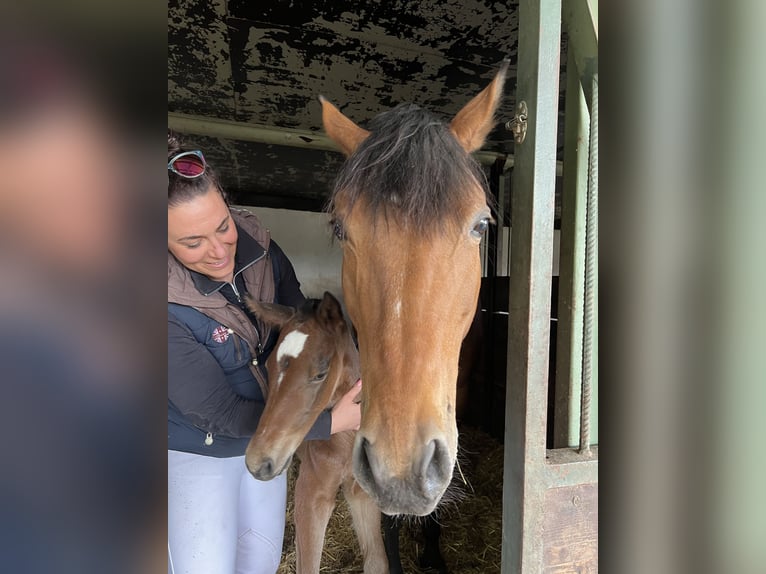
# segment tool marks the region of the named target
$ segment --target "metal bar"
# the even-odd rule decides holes
[[[572,51],[576,62],[576,66],[588,106],[591,107],[592,85],[592,76],[598,72],[598,40],[597,3],[586,0],[568,0],[563,4],[562,19],[569,38],[568,49]]]
[[[338,149],[329,137],[320,132],[268,126],[170,112],[168,116],[168,127],[181,133],[201,135],[218,138],[262,143],[329,151],[338,151]]]
[[[582,88],[575,67],[574,51],[568,50],[567,85],[565,114],[563,190],[561,216],[558,313],[553,446],[557,448],[577,445],[579,426],[582,355],[582,319],[584,280],[585,236],[585,219],[587,187],[587,143],[589,136],[588,112]]]
[[[497,256],[500,246],[500,242],[502,227],[501,221],[502,217],[498,215],[498,221],[496,225],[489,227],[487,235],[487,276],[493,278],[500,275],[500,262]],[[491,168],[489,174],[489,189],[496,202],[499,214],[501,213],[502,199],[501,178],[501,173],[502,167],[498,161]]]
[[[168,127],[180,133],[228,139],[327,151],[339,151],[335,143],[322,132],[270,126],[169,112],[168,117]],[[503,153],[488,151],[477,151],[473,156],[483,165],[492,165],[499,159],[504,161],[504,171],[514,166],[515,160],[513,156]],[[559,170],[563,169],[563,165],[556,166]]]
[[[528,129],[524,143],[515,145],[514,192],[512,196],[512,225],[508,349],[505,425],[502,556],[501,573],[528,574],[541,572],[543,556],[542,536],[545,489],[544,481],[547,387],[549,352],[551,287],[555,190],[561,0],[521,0],[519,6],[519,53],[516,102],[526,100],[528,107]]]
[[[590,448],[590,422],[592,383],[595,312],[596,298],[595,300],[598,248],[598,75],[594,74],[592,81],[592,99],[590,119],[586,229],[584,297],[583,317],[582,384],[580,418],[580,452],[587,452]]]
[[[505,170],[498,169],[497,180],[497,211],[498,215],[496,225],[496,248],[495,252],[497,276],[504,276],[508,275],[508,268],[504,263],[504,257],[507,257],[506,253],[507,249],[504,249],[504,235],[506,205],[505,194],[506,179]]]

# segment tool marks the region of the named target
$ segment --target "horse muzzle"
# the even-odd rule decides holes
[[[278,467],[273,458],[265,456],[255,459],[246,455],[246,465],[250,473],[257,479],[263,481],[267,481],[272,479],[281,474],[288,468],[292,460],[292,454]]]
[[[440,438],[433,438],[425,443],[409,460],[408,471],[399,475],[392,474],[384,452],[377,445],[366,438],[361,431],[357,435],[353,452],[353,467],[355,478],[360,485],[376,502],[382,512],[389,515],[406,514],[423,516],[432,512],[451,482],[455,459],[450,453],[446,442]]]

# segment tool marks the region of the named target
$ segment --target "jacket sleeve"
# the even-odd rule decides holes
[[[326,440],[330,438],[331,425],[332,419],[330,410],[325,410],[320,414],[312,427],[307,434],[304,440]]]
[[[265,406],[262,402],[245,398],[235,393],[227,381],[223,369],[210,352],[196,340],[190,330],[169,313],[168,320],[168,398],[189,421],[206,431],[237,438],[245,438],[251,436],[255,431]]]
[[[276,271],[276,285],[275,302],[282,305],[298,307],[305,301],[305,297],[300,288],[300,283],[297,278],[292,264],[286,255],[275,241],[270,242],[269,250],[273,260],[272,264]]]

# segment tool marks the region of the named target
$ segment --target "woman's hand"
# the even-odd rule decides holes
[[[358,430],[361,422],[361,411],[358,397],[361,390],[362,382],[360,378],[356,383],[338,402],[333,408],[331,412],[331,434],[349,430]]]

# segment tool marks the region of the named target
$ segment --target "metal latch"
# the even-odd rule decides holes
[[[512,119],[505,123],[505,127],[513,133],[515,143],[522,144],[525,139],[527,128],[528,111],[526,102],[523,100],[517,104],[516,113]]]

